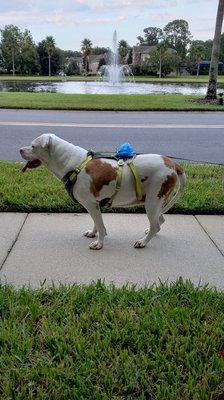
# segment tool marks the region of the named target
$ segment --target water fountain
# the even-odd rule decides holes
[[[135,82],[133,74],[129,65],[123,65],[119,64],[119,55],[118,48],[117,33],[115,29],[113,36],[113,41],[112,50],[110,56],[110,64],[101,66],[98,73],[100,77],[100,80],[105,81],[107,81],[109,84],[118,86],[119,85],[124,81],[132,83]]]

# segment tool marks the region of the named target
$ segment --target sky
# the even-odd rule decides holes
[[[137,36],[143,35],[143,29],[150,26],[154,26],[162,28],[169,22],[175,19],[185,19],[189,24],[189,29],[193,35],[193,39],[199,39],[203,40],[212,39],[214,35],[214,29],[218,3],[218,0],[98,0],[41,0],[37,1],[33,0],[0,0],[0,29],[9,24],[17,25],[21,30],[29,29],[36,43],[42,40],[48,35],[52,35],[56,41],[56,45],[62,49],[79,50],[81,41],[85,38],[89,38],[92,42],[94,46],[111,47],[113,32],[116,28],[118,40],[125,39],[131,46],[137,44]]]

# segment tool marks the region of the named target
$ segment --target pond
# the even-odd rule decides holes
[[[78,94],[124,94],[129,95],[134,94],[138,94],[142,95],[147,94],[173,94],[196,95],[206,95],[207,84],[203,83],[124,83],[117,85],[112,85],[106,82],[85,82],[61,81],[63,82],[23,81],[0,81],[0,92],[46,92],[55,93]],[[224,91],[224,85],[219,85],[220,91]]]

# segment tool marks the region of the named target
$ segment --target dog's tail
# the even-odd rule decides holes
[[[186,176],[181,166],[175,163],[175,167],[174,167],[178,177],[179,182],[179,186],[176,193],[169,203],[165,205],[166,206],[162,209],[162,213],[166,213],[176,202],[180,197],[184,187],[185,187],[186,183]]]

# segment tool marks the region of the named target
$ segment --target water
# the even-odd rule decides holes
[[[112,95],[117,94],[123,94],[128,95],[137,94],[141,95],[150,94],[174,94],[197,95],[205,95],[207,90],[207,84],[203,83],[195,83],[191,84],[181,83],[131,83],[125,82],[118,84],[112,84],[105,82],[52,82],[24,81],[0,81],[0,92],[45,92],[56,93],[79,94],[108,94]],[[224,85],[218,85],[219,90],[224,92]]]

